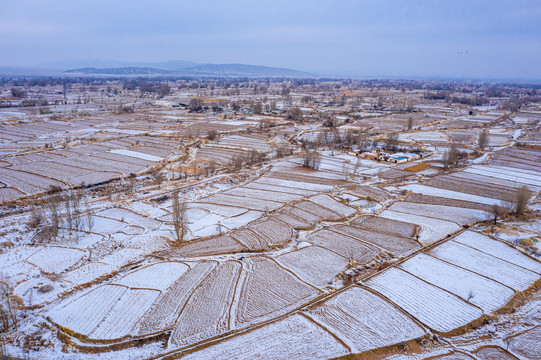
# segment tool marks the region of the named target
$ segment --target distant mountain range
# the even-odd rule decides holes
[[[274,77],[297,78],[304,78],[315,77],[315,75],[305,72],[289,69],[261,66],[241,64],[202,64],[200,65],[190,66],[173,69],[167,69],[163,67],[137,67],[133,66],[125,67],[107,67],[103,68],[91,67],[87,67],[67,70],[66,73],[77,74],[116,75],[150,75],[154,74],[159,75],[199,76],[216,76],[239,77]],[[176,62],[171,62],[166,64],[171,67]]]
[[[37,68],[50,69],[65,71],[70,69],[91,68],[152,68],[166,70],[176,70],[195,66],[200,64],[195,62],[182,60],[178,60],[159,62],[137,62],[119,61],[95,59],[93,60],[79,60],[56,62],[43,63],[37,66]]]

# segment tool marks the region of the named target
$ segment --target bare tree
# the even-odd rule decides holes
[[[508,212],[504,206],[496,204],[493,204],[491,211],[492,221],[493,219],[494,224],[497,224],[497,220],[505,218],[507,216]]]
[[[351,165],[349,160],[347,160],[343,162],[342,167],[342,172],[346,181],[348,179],[354,174],[354,169]]]
[[[85,215],[88,227],[88,231],[91,232],[94,224],[93,213],[88,200],[87,198],[85,201]]]
[[[58,236],[60,219],[59,208],[59,204],[62,200],[61,196],[57,193],[53,193],[48,196],[46,200],[46,205],[49,211],[50,225],[47,230],[51,230],[48,235],[54,239]],[[51,240],[50,238],[46,240]]]
[[[528,206],[529,201],[531,196],[531,192],[525,185],[517,189],[516,195],[515,210],[516,214],[521,214],[525,212]]]
[[[397,149],[398,141],[398,133],[397,133],[394,132],[389,134],[386,140],[385,149],[387,150],[394,151]]]
[[[8,332],[11,328],[17,330],[17,320],[16,313],[14,309],[10,295],[11,295],[11,288],[8,280],[0,273],[0,334]]]
[[[240,154],[233,156],[230,163],[229,162],[229,167],[231,171],[237,171],[241,169],[246,160],[244,154]]]
[[[216,130],[212,129],[208,131],[207,135],[207,139],[211,141],[216,139],[218,135],[218,132]]]
[[[317,151],[306,151],[303,156],[303,166],[309,168],[318,170],[320,164],[321,156]]]
[[[488,134],[487,130],[483,130],[479,133],[478,140],[478,145],[481,150],[485,150],[484,149],[488,144]]]
[[[412,130],[413,126],[413,117],[410,116],[408,119],[407,128],[408,131]]]
[[[185,227],[186,215],[186,205],[185,201],[181,200],[179,196],[179,189],[174,189],[172,196],[172,216],[175,235],[177,243],[183,243],[186,231]]]
[[[456,166],[461,158],[460,153],[458,149],[455,144],[452,144],[450,148],[451,149],[446,150],[443,156],[443,158],[442,162],[445,170],[446,170],[450,167]]]
[[[297,107],[293,107],[286,112],[286,117],[288,120],[297,121],[301,120],[302,118],[302,111]]]

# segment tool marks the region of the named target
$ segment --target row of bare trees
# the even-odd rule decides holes
[[[78,240],[79,232],[84,224],[91,233],[94,222],[93,213],[89,203],[82,189],[65,191],[64,193],[60,187],[51,187],[48,192],[44,200],[44,209],[32,208],[31,217],[29,224],[31,228],[39,229],[36,235],[38,241],[44,243],[52,241],[59,237],[61,228],[65,230],[63,235],[67,235],[70,237],[74,235]]]

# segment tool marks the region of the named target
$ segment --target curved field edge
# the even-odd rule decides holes
[[[169,331],[172,329],[167,329],[159,333],[134,337],[130,336],[115,340],[99,341],[91,341],[83,335],[77,333],[60,325],[53,323],[59,330],[59,338],[67,345],[84,352],[103,352],[127,348],[139,343],[146,343],[158,341],[167,341],[170,336]],[[352,284],[331,294],[323,294],[304,305],[275,318],[256,323],[243,328],[233,329],[218,335],[181,348],[169,350],[157,357],[161,358],[166,355],[176,358],[187,351],[191,352],[211,345],[275,322],[314,306],[331,298],[356,285]],[[519,291],[502,307],[488,314],[483,314],[478,318],[447,332],[441,332],[435,331],[411,315],[384,296],[376,291],[370,290],[386,301],[392,304],[400,311],[406,314],[431,332],[444,336],[453,336],[466,333],[489,321],[494,315],[512,312],[517,305],[526,302],[532,293],[541,288],[541,278],[534,282],[526,289]],[[446,242],[452,238],[447,238],[424,248],[420,251],[405,257],[395,263],[390,267],[397,267],[403,262],[419,253],[426,253],[441,244]],[[366,276],[363,280],[373,277],[386,270],[384,269]],[[369,350],[358,354],[375,354],[376,350]],[[389,345],[378,349],[388,348],[393,345]],[[493,241],[503,242],[492,238]],[[511,246],[516,252],[518,250]],[[365,290],[368,288],[362,286]]]

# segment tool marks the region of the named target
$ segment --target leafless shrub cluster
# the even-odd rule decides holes
[[[16,312],[15,307],[11,298],[11,287],[9,286],[9,282],[4,276],[0,274],[0,334],[4,334],[9,332],[12,330],[17,330],[17,316]]]
[[[319,169],[320,162],[321,160],[321,154],[316,151],[306,151],[303,155],[303,166],[308,168],[315,169]]]

